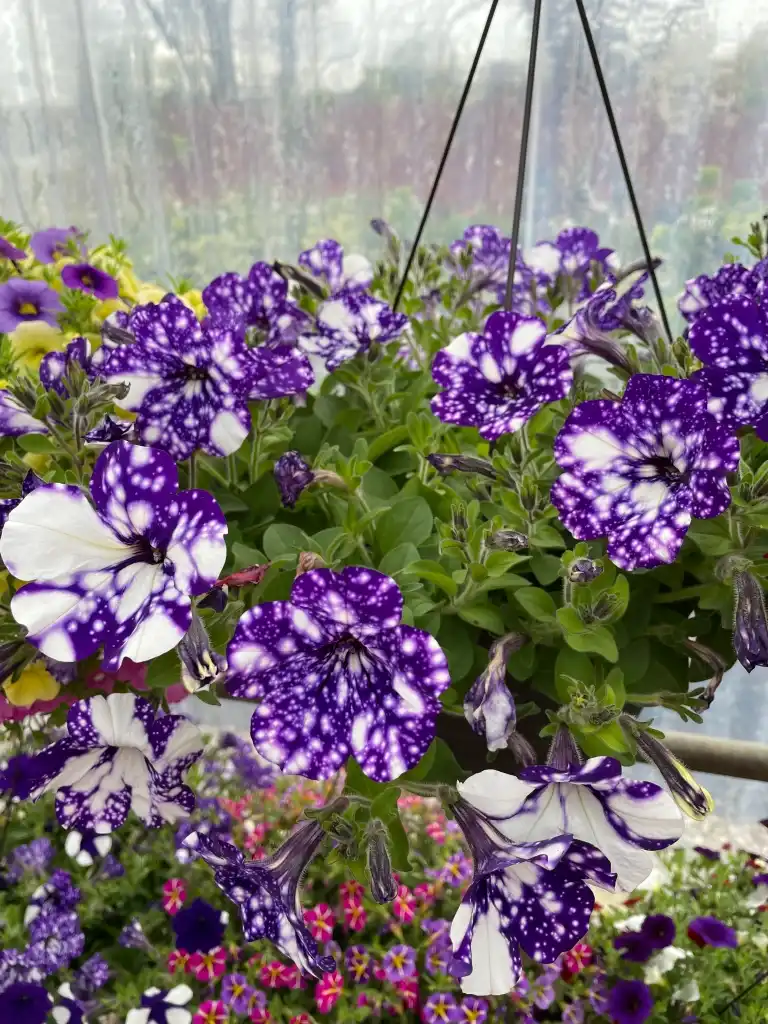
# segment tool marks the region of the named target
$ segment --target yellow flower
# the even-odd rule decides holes
[[[132,301],[135,301],[142,284],[138,279],[131,267],[126,267],[118,273],[117,277],[120,295]]]
[[[201,291],[197,289],[191,289],[179,296],[179,297],[195,314],[200,321],[207,315],[207,309],[204,303]]]
[[[62,350],[66,347],[67,339],[65,334],[58,328],[52,326],[44,321],[28,321],[21,324],[9,335],[13,357],[19,365],[30,370],[37,371],[43,356],[51,351]]]
[[[17,681],[3,684],[6,697],[11,704],[18,707],[29,707],[37,701],[49,701],[56,697],[60,689],[60,685],[47,670],[42,661],[35,661],[25,668]]]
[[[23,462],[31,469],[39,475],[41,475],[47,471],[50,463],[50,456],[44,453],[28,453],[23,456]]]
[[[159,303],[164,297],[168,293],[169,289],[163,288],[158,285],[144,283],[139,287],[135,300],[137,305],[141,305],[149,303]]]
[[[117,311],[128,311],[128,306],[120,298],[101,301],[93,308],[93,316],[99,323],[103,322],[108,316]]]

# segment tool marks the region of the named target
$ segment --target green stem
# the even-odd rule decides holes
[[[236,486],[238,482],[238,474],[237,463],[235,454],[231,454],[227,457],[226,466],[226,486],[231,487]]]
[[[224,487],[229,487],[229,482],[221,472],[213,466],[210,461],[201,460],[200,466],[203,471],[211,476]]]
[[[707,591],[710,585],[708,584],[700,584],[691,586],[675,591],[659,595],[654,599],[654,603],[670,604],[675,602],[703,596]]]
[[[197,452],[193,451],[188,460],[188,488],[193,490],[196,486],[197,480]]]

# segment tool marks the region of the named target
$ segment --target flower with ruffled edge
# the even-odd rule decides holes
[[[495,441],[504,434],[516,431],[546,403],[558,401],[568,394],[573,381],[568,352],[562,345],[544,344],[547,336],[545,324],[538,319],[500,311],[489,316],[482,334],[472,333],[463,334],[435,356],[432,366],[432,377],[445,389],[431,400],[432,411],[443,422],[477,427],[482,437]]]
[[[61,278],[65,286],[71,289],[83,291],[102,301],[118,298],[118,282],[108,273],[88,263],[68,264],[62,269]]]
[[[33,983],[15,982],[0,992],[0,1019],[15,1024],[45,1024],[54,999],[49,994],[42,986]]]
[[[34,779],[33,800],[48,792],[56,792],[55,808],[57,819],[63,827],[105,834],[121,827],[131,809],[150,827],[158,827],[165,821],[172,822],[189,814],[194,807],[194,794],[182,781],[186,769],[202,754],[203,744],[198,728],[181,716],[168,714],[156,719],[151,703],[128,692],[78,701],[70,709],[67,720],[67,737],[55,742],[36,755],[30,770]]]
[[[332,239],[319,240],[312,248],[302,251],[298,258],[299,265],[325,284],[332,295],[345,291],[365,289],[371,285],[373,278],[373,269],[369,259],[359,254],[349,254],[345,256],[343,248],[338,242]]]
[[[313,569],[294,580],[290,601],[265,602],[248,610],[240,619],[227,650],[229,693],[238,697],[261,700],[251,720],[251,735],[257,752],[285,772],[315,779],[329,778],[352,753],[367,776],[379,781],[393,780],[418,762],[434,738],[440,695],[450,684],[447,660],[436,640],[424,631],[400,623],[404,600],[393,578],[364,567],[346,567],[340,574],[328,569]]]
[[[552,487],[551,497],[564,525],[579,541],[608,536],[607,555],[622,569],[646,568],[674,561],[693,517],[705,519],[719,515],[731,504],[726,474],[738,469],[739,440],[707,412],[707,395],[703,388],[692,381],[639,373],[630,379],[620,403],[603,399],[587,401],[574,408],[554,442],[554,455],[564,471]]]
[[[213,1000],[206,1000],[200,1004],[192,1019],[192,1024],[227,1024],[229,1017],[228,1011],[224,1003],[220,1000],[215,999]]]
[[[214,497],[202,490],[178,491],[178,473],[174,461],[167,453],[118,441],[106,448],[97,460],[90,483],[93,506],[78,487],[59,484],[37,486],[10,514],[0,536],[0,554],[8,570],[19,580],[35,580],[18,590],[10,605],[15,619],[29,630],[27,640],[51,658],[62,662],[81,661],[103,647],[102,668],[116,670],[125,657],[135,662],[149,661],[177,645],[191,624],[191,597],[209,592],[226,560],[226,521]]]
[[[547,766],[524,768],[518,778],[490,769],[474,775],[457,786],[461,796],[489,819],[509,841],[528,843],[547,840],[564,832],[597,848],[608,860],[622,890],[629,892],[646,879],[653,869],[651,853],[668,847],[681,837],[684,826],[682,814],[667,791],[653,783],[622,779],[620,762],[611,757],[593,757],[582,765],[572,765],[567,771]]]
[[[688,938],[700,947],[709,946],[717,948],[737,948],[739,943],[736,931],[714,916],[702,916],[692,919],[688,925],[687,932]]]
[[[305,352],[320,358],[330,373],[343,363],[369,350],[372,344],[385,344],[400,336],[409,321],[406,315],[396,312],[386,303],[363,291],[344,291],[319,305],[316,315],[315,333],[305,333],[298,339],[298,344]]]
[[[115,401],[122,408],[137,413],[136,429],[140,440],[168,451],[177,461],[188,458],[197,448],[217,457],[231,454],[239,448],[251,428],[248,399],[265,369],[245,344],[240,318],[222,316],[201,325],[186,305],[174,295],[168,295],[159,303],[136,307],[130,315],[128,328],[135,338],[133,343],[113,347],[98,371],[109,383],[125,383],[129,385],[127,397]],[[268,391],[265,381],[261,381],[261,392]]]
[[[192,1018],[191,1012],[183,1008],[189,1003],[193,996],[193,992],[189,986],[183,984],[174,987],[168,991],[153,987],[146,989],[142,995],[139,1008],[134,1008],[129,1011],[125,1019],[125,1024],[189,1024]]]
[[[251,267],[247,279],[235,272],[228,272],[214,279],[203,291],[203,301],[214,321],[221,313],[233,311],[241,316],[246,326],[255,328],[264,335],[265,344],[272,346],[285,342],[294,342],[310,321],[308,314],[288,298],[288,282],[266,262],[257,262]]]
[[[274,854],[259,862],[247,861],[237,848],[216,838],[193,833],[185,839],[185,844],[196,851],[214,870],[214,880],[225,895],[239,907],[246,942],[268,939],[306,974],[317,978],[335,969],[335,959],[319,955],[317,945],[304,924],[299,896],[299,882],[325,837],[325,831],[314,821],[301,823]]]
[[[177,948],[190,953],[207,952],[222,945],[228,919],[228,914],[219,911],[206,901],[198,897],[185,908],[180,910],[174,915],[173,928]],[[192,965],[188,964],[186,970],[192,970]]]
[[[98,953],[92,955],[75,974],[74,984],[78,993],[87,996],[92,995],[99,989],[105,985],[110,976],[110,968],[105,959]]]
[[[705,388],[708,394],[708,411],[720,422],[730,428],[751,425],[762,440],[768,440],[768,316],[764,307],[746,297],[738,297],[712,305],[696,319],[689,331],[689,345],[696,356],[706,365],[691,377]]]
[[[579,290],[574,297],[580,299],[588,298],[591,292],[590,285],[590,273],[595,265],[602,274],[607,274],[616,269],[617,259],[613,250],[600,246],[598,235],[593,230],[582,227],[570,227],[560,232],[553,243],[560,251],[560,273],[567,277],[575,278],[580,284]]]
[[[461,979],[461,989],[466,994],[484,996],[508,994],[523,974],[520,948],[537,963],[551,963],[583,937],[588,927],[595,898],[587,883],[610,885],[613,878],[606,857],[581,842],[572,842],[570,835],[559,835],[544,842],[512,844],[498,832],[491,821],[460,797],[452,809],[469,845],[475,867],[474,876],[452,921],[450,935],[453,953],[450,972]]]
[[[38,231],[31,236],[30,247],[35,258],[38,262],[46,264],[54,263],[63,257],[72,254],[72,243],[75,242],[78,253],[85,254],[85,248],[82,241],[82,235],[76,227],[64,228],[51,228]]]
[[[188,971],[193,974],[197,981],[204,983],[212,983],[224,975],[228,956],[227,952],[223,947],[217,946],[205,952],[199,951],[193,953],[190,957]]]
[[[644,963],[650,959],[654,951],[648,939],[640,932],[627,931],[615,936],[613,940],[614,949],[621,950],[621,958],[629,962]]]
[[[762,274],[759,268],[748,268],[738,262],[720,267],[714,276],[700,275],[686,282],[684,293],[678,300],[678,308],[682,316],[691,324],[695,323],[699,316],[710,307],[723,301],[741,296],[753,297],[756,293],[762,280]]]
[[[512,653],[519,650],[525,643],[527,638],[523,635],[512,633],[494,641],[489,650],[488,663],[486,667],[467,692],[464,699],[464,714],[473,731],[484,738],[489,751],[505,749],[516,724],[516,709],[513,696],[506,683],[507,662]]]
[[[676,934],[676,924],[669,916],[662,914],[656,914],[647,916],[641,928],[641,933],[651,945],[654,950],[661,950],[673,944]]]
[[[84,337],[77,337],[67,345],[65,351],[56,351],[48,353],[42,358],[39,369],[40,382],[47,390],[53,390],[65,397],[68,393],[64,380],[74,367],[78,366],[88,373],[90,366],[90,343]]]
[[[643,1024],[652,1015],[654,1004],[653,996],[649,987],[643,981],[621,979],[607,992],[604,1013],[616,1024]]]
[[[4,236],[0,236],[0,258],[16,261],[26,258],[26,251],[17,246]]]
[[[624,343],[612,334],[618,331],[630,332],[646,344],[650,343],[657,332],[656,321],[648,307],[635,306],[633,302],[643,297],[647,274],[643,274],[622,290],[622,286],[606,283],[600,286],[576,312],[572,318],[553,335],[565,345],[573,356],[594,355],[631,374],[635,368]]]
[[[20,324],[31,321],[42,321],[56,327],[58,313],[63,311],[64,307],[57,293],[43,281],[23,279],[17,276],[0,285],[0,333],[9,333],[15,330]]]

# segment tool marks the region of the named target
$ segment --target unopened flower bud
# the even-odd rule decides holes
[[[537,763],[537,758],[535,750],[525,737],[515,729],[510,734],[508,738],[507,746],[515,761],[523,767],[529,767]]]
[[[601,564],[592,559],[586,558],[577,558],[568,566],[568,578],[569,582],[577,584],[587,584],[602,574],[604,570]]]
[[[280,493],[282,504],[288,508],[293,508],[304,489],[315,480],[315,475],[310,467],[301,456],[299,452],[293,450],[287,452],[276,461],[273,472]]]
[[[493,532],[487,539],[487,543],[490,548],[511,552],[514,552],[528,547],[528,540],[526,536],[518,531],[504,529]]]
[[[378,819],[374,819],[368,825],[366,837],[367,870],[370,883],[370,893],[375,902],[379,904],[385,904],[394,900],[397,890],[397,886],[392,871],[392,867],[387,844],[387,834],[383,823]]]
[[[695,820],[703,820],[714,808],[714,802],[709,792],[697,782],[685,765],[661,742],[647,731],[639,726],[635,719],[628,715],[622,715],[619,721],[634,737],[638,750],[645,760],[653,764],[658,769],[678,806],[686,815]]]
[[[468,528],[468,522],[466,508],[463,504],[453,504],[451,510],[452,537],[459,543],[464,543],[466,540],[466,532]]]
[[[485,737],[489,752],[506,748],[516,725],[516,712],[514,699],[505,681],[508,660],[512,653],[522,648],[527,641],[527,636],[517,633],[511,633],[494,642],[490,648],[488,665],[467,692],[464,703],[464,711],[467,721],[475,732]]]
[[[574,766],[579,766],[582,761],[581,755],[570,730],[566,724],[560,724],[554,736],[548,753],[547,762],[549,766],[565,772]]]
[[[214,682],[226,668],[226,660],[212,650],[207,633],[200,617],[193,610],[190,628],[179,643],[177,650],[180,658],[182,682],[189,693],[194,693]]]
[[[314,552],[300,552],[295,576],[297,577],[314,569],[325,567],[325,562],[321,555]]]
[[[441,475],[445,476],[452,472],[457,472],[482,475],[490,479],[497,479],[497,474],[492,464],[488,461],[474,456],[433,453],[427,456],[427,460]]]
[[[764,594],[761,583],[753,574],[744,569],[733,574],[735,602],[733,644],[737,659],[749,673],[757,666],[768,666],[768,624]]]

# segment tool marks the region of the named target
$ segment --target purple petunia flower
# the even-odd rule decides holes
[[[85,1002],[76,995],[69,983],[63,983],[58,988],[58,992],[54,1008],[51,1012],[51,1016],[56,1024],[87,1024],[85,1013],[87,1009]]]
[[[45,976],[51,975],[66,967],[72,959],[81,955],[84,948],[85,939],[77,914],[72,911],[52,911],[38,915],[29,925],[30,943],[25,955],[29,965],[37,969]]]
[[[338,574],[329,569],[314,569],[299,576],[293,583],[290,601],[267,602],[250,608],[240,619],[227,651],[231,694],[261,701],[251,720],[251,735],[257,752],[285,772],[316,779],[329,778],[352,754],[368,776],[382,782],[394,779],[418,762],[434,738],[440,695],[450,684],[447,660],[436,640],[429,633],[400,623],[404,601],[395,581],[380,572],[362,567],[348,567]]]
[[[689,921],[687,932],[689,938],[700,947],[709,946],[720,948],[736,948],[738,944],[738,937],[734,929],[713,916],[702,916]]]
[[[551,963],[582,938],[588,927],[595,897],[585,881],[606,883],[610,875],[607,859],[583,843],[572,842],[569,834],[542,842],[513,844],[504,838],[488,817],[461,798],[453,805],[454,814],[470,847],[475,867],[474,877],[453,920],[450,933],[453,951],[452,973],[460,978],[463,993],[482,996],[507,994],[515,987],[522,973],[520,949],[539,963]]]
[[[280,494],[283,505],[288,508],[293,508],[303,490],[314,480],[315,474],[298,452],[291,450],[279,457],[274,466],[274,475]]]
[[[575,999],[563,1006],[561,1024],[583,1024],[584,1020],[584,1005],[581,1000]]]
[[[342,363],[368,351],[373,343],[384,344],[400,336],[409,321],[405,314],[395,313],[388,304],[363,291],[344,291],[319,305],[316,316],[316,333],[304,333],[297,344],[306,352],[320,358],[329,372],[338,368]]]
[[[182,984],[167,990],[162,990],[154,986],[147,989],[143,992],[140,1003],[140,1007],[129,1010],[125,1018],[125,1024],[190,1024],[192,1017],[192,1013],[184,1007],[193,999],[193,991],[189,986]]]
[[[572,356],[592,355],[597,356],[629,373],[633,372],[634,367],[624,344],[613,336],[612,332],[621,331],[632,333],[645,343],[649,343],[656,332],[655,319],[648,307],[636,307],[633,301],[642,298],[647,274],[643,274],[623,290],[618,286],[607,283],[600,286],[578,310],[570,321],[557,331],[554,336],[561,340],[569,350]]]
[[[562,346],[553,344],[545,345],[546,328],[541,320],[498,311],[489,318],[482,334],[470,333],[462,335],[435,356],[432,366],[432,376],[445,390],[434,397],[431,404],[433,413],[444,422],[477,427],[482,437],[492,441],[517,430],[546,403],[560,400],[569,392],[573,379],[567,350]]]
[[[189,953],[200,952],[206,953],[222,944],[228,918],[202,898],[197,898],[174,915],[172,922],[176,943],[176,947]]]
[[[121,877],[125,874],[125,868],[116,857],[110,853],[104,859],[100,867],[99,873],[103,878],[111,879]]]
[[[84,438],[85,442],[95,445],[107,445],[119,440],[134,440],[134,422],[125,420],[119,420],[107,414],[97,426],[85,434]]]
[[[344,962],[345,970],[349,978],[356,984],[364,984],[370,979],[372,968],[372,957],[369,951],[363,945],[351,945],[344,952]]]
[[[58,351],[47,353],[41,360],[39,371],[40,382],[48,390],[54,390],[62,396],[66,396],[68,392],[64,382],[65,378],[71,371],[73,367],[78,366],[87,372],[90,360],[90,343],[84,337],[78,337],[69,343],[64,352]]]
[[[692,351],[706,366],[692,377],[708,392],[708,410],[719,421],[730,427],[752,425],[761,440],[768,440],[768,316],[763,305],[743,296],[716,303],[701,314],[690,328],[688,340]]]
[[[28,798],[30,790],[30,769],[34,755],[20,754],[10,758],[5,766],[0,769],[0,794],[4,794],[24,800]]]
[[[177,461],[188,458],[197,448],[220,457],[237,451],[251,428],[248,398],[272,398],[304,391],[311,381],[307,365],[292,350],[264,352],[247,348],[239,318],[220,316],[201,325],[191,311],[176,297],[168,294],[160,303],[136,307],[129,317],[129,329],[136,339],[133,343],[113,347],[98,371],[109,383],[129,383],[129,394],[115,403],[122,408],[137,412],[136,429],[140,439],[168,451]]]
[[[642,1024],[653,1014],[654,1000],[650,989],[644,982],[637,980],[618,980],[608,992],[605,1012],[615,1024]]]
[[[67,834],[65,844],[65,852],[81,867],[91,867],[97,860],[101,860],[109,854],[112,846],[112,838],[110,834],[100,835],[92,831],[79,832],[74,829]]]
[[[4,236],[0,236],[0,257],[14,261],[26,258],[26,252],[14,244]]]
[[[386,974],[387,980],[394,983],[417,975],[416,964],[416,953],[414,948],[406,944],[397,944],[389,949],[382,961],[382,967]]]
[[[507,748],[510,736],[516,729],[516,709],[513,696],[506,683],[507,662],[512,653],[520,649],[526,641],[525,635],[512,633],[494,641],[489,650],[488,665],[468,690],[464,699],[464,714],[474,732],[484,737],[488,750],[493,751]]]
[[[143,949],[148,951],[152,948],[145,934],[140,922],[136,919],[133,919],[122,929],[118,936],[117,943],[125,948]]]
[[[185,840],[186,844],[197,852],[214,870],[214,879],[224,894],[239,907],[244,936],[248,943],[267,938],[306,974],[319,978],[325,973],[337,970],[334,958],[319,956],[317,945],[305,925],[299,898],[299,885],[306,869],[327,834],[316,821],[301,822],[274,854],[261,861],[246,861],[242,853],[228,842],[194,833]]]
[[[295,341],[310,322],[309,315],[288,298],[288,282],[267,263],[258,261],[251,267],[247,279],[234,272],[226,273],[216,278],[203,291],[203,300],[211,316],[214,320],[223,313],[234,312],[242,318],[246,326],[255,328],[264,335],[264,342],[270,346]]]
[[[755,667],[768,665],[768,618],[762,584],[756,576],[748,571],[742,570],[733,574],[733,582],[735,598],[733,645],[736,656],[747,672],[751,672]]]
[[[182,781],[187,768],[202,754],[202,740],[196,727],[180,715],[166,715],[157,719],[149,701],[129,693],[113,693],[106,697],[98,696],[79,701],[71,706],[67,720],[68,736],[45,748],[35,757],[32,772],[35,784],[31,794],[34,799],[51,790],[56,793],[56,816],[62,827],[106,833],[120,827],[131,809],[150,827],[158,827],[165,821],[174,821],[189,814],[194,807],[194,794]]]
[[[373,269],[368,258],[358,254],[345,255],[342,246],[334,239],[326,239],[318,242],[311,248],[300,253],[298,260],[299,265],[323,282],[328,288],[332,296],[344,291],[348,292],[369,288],[373,279]]]
[[[42,421],[38,420],[25,410],[16,398],[8,391],[0,388],[0,436],[19,436],[36,433],[44,434],[48,433],[48,428]]]
[[[554,454],[564,471],[552,487],[551,498],[566,528],[579,540],[608,536],[608,556],[624,570],[673,562],[693,517],[709,519],[722,513],[731,502],[726,474],[737,470],[739,455],[739,440],[706,411],[707,394],[695,382],[658,375],[638,374],[630,379],[620,403],[603,399],[587,401],[574,408],[554,442]]]
[[[629,892],[648,877],[654,865],[649,852],[664,849],[679,839],[683,830],[682,816],[671,796],[661,787],[653,783],[622,779],[620,762],[611,757],[595,757],[564,771],[547,765],[522,769],[519,779],[491,769],[479,773],[457,784],[460,796],[488,818],[509,841],[528,843],[543,841],[562,833],[596,847],[610,862],[620,888]]]
[[[43,321],[53,326],[57,324],[57,314],[65,309],[58,294],[43,281],[25,279],[18,277],[14,277],[0,285],[0,333],[11,333],[22,323],[33,321]]]
[[[654,950],[648,938],[641,932],[628,931],[615,936],[613,940],[613,945],[615,949],[624,951],[621,954],[622,959],[632,962],[641,963],[647,962],[652,955]]]
[[[36,232],[31,236],[30,246],[37,261],[45,264],[54,263],[63,256],[70,254],[72,242],[76,243],[77,251],[84,255],[85,251],[81,234],[77,228],[50,228]]]
[[[62,282],[69,288],[82,291],[92,295],[99,300],[107,300],[117,298],[119,293],[117,281],[111,275],[88,263],[79,263],[65,266],[62,270],[61,275]]]
[[[454,996],[449,992],[434,992],[424,1001],[421,1011],[421,1019],[428,1024],[454,1024],[464,1019]]]
[[[582,227],[570,227],[560,232],[553,244],[560,252],[559,274],[565,277],[574,279],[578,289],[572,297],[579,300],[588,298],[591,292],[590,283],[591,270],[596,266],[603,277],[616,269],[617,259],[613,250],[600,247],[598,235],[590,229]]]
[[[13,853],[13,861],[25,871],[41,874],[45,874],[55,855],[55,851],[51,842],[47,837],[39,837],[28,844],[17,847]],[[27,758],[24,767],[27,772],[32,766],[32,759]]]
[[[504,236],[495,226],[478,224],[469,226],[464,232],[462,238],[452,243],[450,249],[456,263],[464,253],[471,252],[472,261],[469,272],[472,294],[491,293],[493,300],[499,303],[503,302],[511,250],[511,238]],[[463,276],[463,269],[459,271]]]
[[[175,647],[191,624],[191,598],[208,592],[217,578],[226,558],[226,521],[213,496],[202,490],[178,491],[178,474],[173,459],[164,452],[119,441],[111,444],[98,458],[90,482],[93,506],[78,487],[56,484],[36,487],[10,514],[0,536],[0,554],[7,568],[20,580],[35,580],[16,592],[10,606],[15,619],[29,630],[27,640],[53,659],[64,662],[82,660],[103,647],[103,668],[114,671],[126,657],[138,662],[147,661]]]
[[[693,848],[696,853],[708,860],[713,861],[718,861],[722,858],[720,852],[704,846],[694,846]]]
[[[92,955],[79,969],[75,975],[75,984],[77,991],[86,996],[90,996],[105,985],[110,975],[110,969],[108,963],[99,953]]]
[[[641,928],[641,933],[651,945],[654,950],[661,950],[673,944],[676,933],[676,927],[674,922],[669,916],[661,914],[647,916]]]
[[[81,889],[72,885],[71,875],[67,872],[59,869],[53,872],[49,880],[35,890],[29,900],[24,916],[24,923],[27,927],[40,915],[63,912],[76,906],[81,897]]]
[[[739,263],[734,263],[721,266],[714,276],[700,275],[686,282],[685,291],[678,301],[678,308],[681,314],[692,325],[709,307],[740,296],[752,297],[757,293],[763,276],[759,265],[755,268],[748,268]]]
[[[45,1024],[51,1007],[53,1003],[53,999],[41,985],[22,982],[15,982],[0,992],[0,1020],[8,1021],[14,1024]]]

